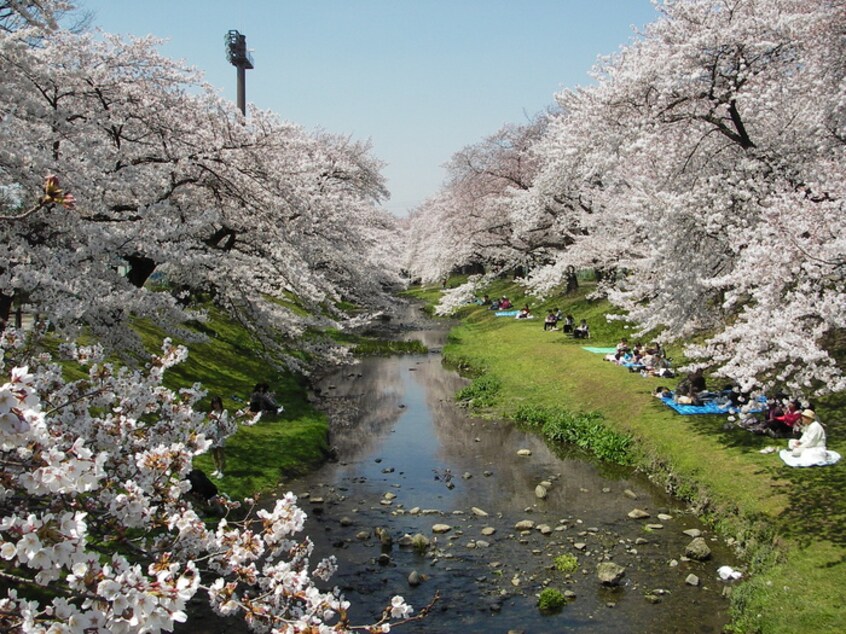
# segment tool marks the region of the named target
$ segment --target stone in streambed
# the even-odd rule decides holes
[[[601,584],[609,586],[614,586],[619,585],[627,570],[622,566],[613,562],[601,562],[597,567],[597,577]]]
[[[685,550],[685,556],[697,561],[705,561],[711,557],[711,551],[703,537],[696,537],[688,544]]]

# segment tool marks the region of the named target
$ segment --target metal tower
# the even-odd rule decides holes
[[[237,104],[243,115],[246,116],[245,81],[245,70],[254,68],[254,64],[252,56],[247,50],[246,45],[246,37],[237,30],[231,30],[226,34],[225,39],[227,50],[227,60],[237,68]]]

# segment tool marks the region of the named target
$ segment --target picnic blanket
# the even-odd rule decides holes
[[[496,317],[514,317],[519,314],[519,310],[509,310],[507,311],[496,311],[495,314]]]
[[[665,396],[660,399],[663,403],[677,412],[683,415],[718,414],[726,414],[733,410],[738,409],[730,403],[721,405],[712,400],[706,401],[700,405],[688,405],[675,402],[671,396]],[[754,413],[763,411],[763,403],[753,408],[747,409],[748,413]]]
[[[600,354],[611,354],[617,351],[616,347],[601,347],[583,346],[582,349],[586,350],[593,353]]]
[[[824,457],[816,454],[813,455],[810,460],[801,455],[799,457],[793,456],[792,452],[788,449],[783,449],[778,452],[780,457],[788,466],[795,467],[824,466],[832,465],[836,463],[840,460],[841,456],[837,451],[827,450]]]

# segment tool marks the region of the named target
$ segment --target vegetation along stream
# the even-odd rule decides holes
[[[429,617],[402,627],[405,632],[466,632],[719,632],[727,622],[727,584],[716,574],[719,566],[736,564],[730,551],[678,501],[665,495],[638,472],[594,462],[566,448],[548,448],[541,439],[508,422],[474,419],[455,403],[454,394],[466,381],[442,365],[439,350],[446,336],[446,326],[426,322],[424,329],[405,335],[425,341],[429,354],[398,357],[372,357],[324,378],[319,387],[319,398],[330,413],[338,460],[305,478],[286,483],[310,515],[306,530],[315,543],[316,557],[334,555],[340,566],[333,580],[352,603],[352,623],[368,623],[395,593],[404,596],[417,610],[427,605],[438,591],[440,597]],[[626,570],[615,586],[601,583],[597,573],[601,562],[613,562]],[[561,592],[566,603],[558,610],[539,610],[539,597],[546,587]],[[685,554],[699,532],[711,554],[703,561]]]

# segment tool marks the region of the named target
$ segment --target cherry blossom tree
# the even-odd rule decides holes
[[[414,276],[428,282],[445,279],[450,273],[463,267],[482,268],[489,277],[529,266],[533,262],[543,260],[550,234],[530,228],[519,234],[511,209],[516,195],[530,188],[537,165],[529,150],[545,129],[550,113],[544,113],[521,125],[507,125],[477,144],[467,146],[455,154],[447,165],[448,177],[444,187],[438,195],[428,200],[413,213],[408,233],[409,249],[408,267]],[[483,284],[485,278],[475,278],[469,286],[449,295],[456,297],[470,296],[476,284]]]
[[[368,145],[324,134],[311,134],[258,110],[246,121],[204,85],[193,72],[155,54],[153,41],[76,34],[58,29],[56,16],[71,6],[49,0],[0,3],[0,66],[1,70],[0,221],[4,252],[0,265],[0,298],[5,322],[12,301],[27,301],[46,319],[26,335],[7,327],[0,339],[0,576],[5,593],[0,600],[0,628],[26,632],[159,632],[187,619],[186,603],[202,590],[218,614],[242,616],[256,632],[389,631],[391,623],[415,618],[401,597],[395,597],[375,623],[360,628],[350,623],[344,598],[325,584],[335,565],[330,559],[311,565],[312,543],[300,534],[306,516],[289,493],[269,508],[217,499],[225,517],[208,526],[195,508],[187,478],[193,457],[209,448],[211,423],[193,407],[205,394],[200,384],[176,391],[163,387],[164,372],[185,358],[187,351],[166,341],[144,370],[106,363],[105,351],[131,347],[129,320],[143,316],[169,326],[201,315],[182,304],[177,293],[155,292],[146,284],[154,271],[166,275],[171,288],[205,292],[274,345],[281,337],[289,348],[308,325],[344,317],[335,304],[345,299],[377,304],[397,278],[389,264],[391,245],[372,246],[394,235],[392,222],[374,206],[387,194]],[[108,347],[65,344],[59,350],[86,378],[74,380],[35,345],[45,326],[71,336],[83,328]],[[305,306],[314,316],[302,319],[281,304],[282,299]],[[367,276],[367,267],[379,263],[380,276]]]
[[[632,215],[644,226],[650,251],[610,297],[645,329],[663,328],[665,337],[686,339],[698,331],[717,333],[702,345],[689,347],[688,354],[745,387],[780,385],[807,393],[844,389],[843,376],[829,350],[834,334],[844,327],[842,268],[844,262],[842,213],[843,122],[842,95],[843,69],[833,61],[842,53],[843,41],[835,35],[845,22],[841,3],[764,0],[719,3],[692,1],[665,4],[663,18],[648,28],[643,38],[615,59],[602,89],[609,117],[632,124],[638,136],[621,148],[619,170],[631,193],[605,207]]]
[[[369,145],[322,133],[311,134],[268,113],[255,110],[246,121],[232,105],[221,100],[193,71],[157,54],[154,39],[126,40],[106,35],[78,34],[32,26],[5,35],[0,43],[0,61],[3,67],[5,125],[0,130],[4,143],[0,166],[8,206],[32,198],[45,174],[55,174],[78,201],[75,212],[53,206],[0,226],[12,249],[0,267],[0,304],[7,316],[12,300],[25,300],[68,335],[84,326],[109,347],[122,350],[132,345],[129,317],[148,317],[179,334],[178,324],[203,315],[187,309],[174,293],[152,293],[144,286],[153,273],[165,275],[172,289],[204,293],[252,329],[258,340],[278,359],[293,345],[315,346],[300,337],[308,325],[345,318],[337,308],[342,299],[380,308],[387,300],[385,289],[399,282],[398,265],[372,259],[374,242],[387,240],[394,231],[392,219],[377,206],[387,196],[379,162],[371,156]],[[265,301],[267,297],[298,301],[311,317],[305,319],[279,301]]]
[[[561,111],[528,150],[537,168],[528,188],[515,188],[490,207],[492,226],[508,226],[508,245],[533,244],[531,237],[539,235],[545,257],[531,271],[527,287],[543,295],[559,289],[576,267],[612,272],[599,287],[642,331],[659,331],[663,340],[687,340],[705,334],[703,343],[686,347],[692,361],[749,389],[778,386],[809,395],[845,389],[843,369],[832,355],[846,326],[844,293],[843,188],[846,108],[844,72],[844,3],[830,0],[676,0],[657,4],[661,17],[616,54],[597,64],[594,85],[557,95]]]

